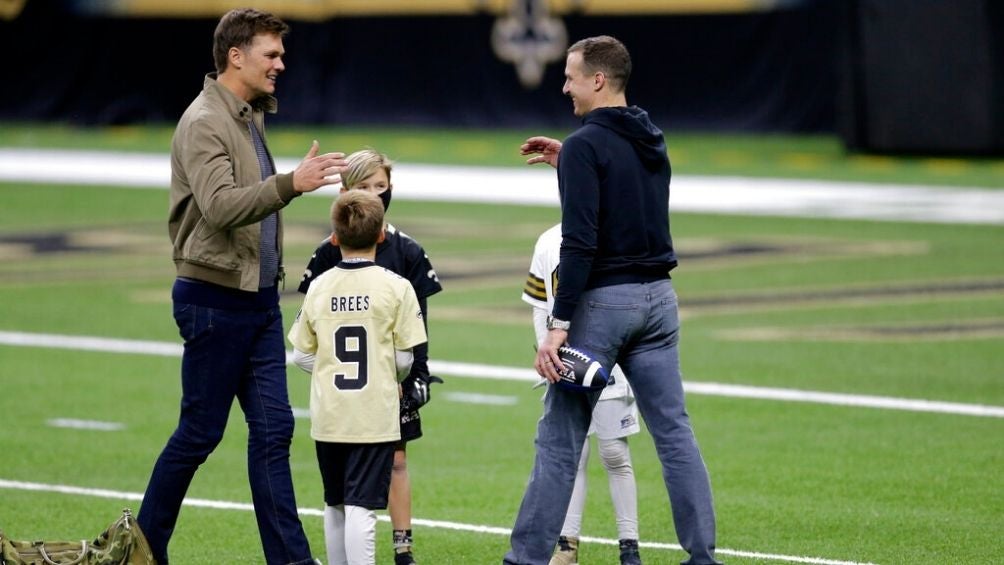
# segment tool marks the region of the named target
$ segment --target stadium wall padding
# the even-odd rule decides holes
[[[900,153],[951,153],[984,154],[1004,153],[1004,2],[993,0],[848,0],[842,3],[844,25],[839,60],[841,86],[838,107],[838,130],[848,147],[859,150]]]
[[[470,16],[394,16],[338,18],[320,22],[291,21],[292,32],[285,41],[287,70],[280,78],[277,92],[281,108],[273,123],[477,127],[574,127],[570,101],[562,95],[564,57],[547,65],[539,88],[529,89],[520,84],[513,64],[497,58],[489,41],[496,16],[487,14]],[[665,130],[785,132],[826,132],[834,130],[837,76],[836,8],[826,0],[806,2],[790,9],[745,14],[593,17],[572,14],[563,18],[570,42],[590,35],[611,34],[625,41],[632,53],[635,68],[628,90],[628,101],[646,108]],[[212,70],[211,43],[215,20],[87,17],[60,10],[47,2],[28,2],[20,18],[0,22],[0,46],[9,54],[6,87],[0,90],[0,120],[51,120],[90,125],[175,121],[201,87],[202,75]]]

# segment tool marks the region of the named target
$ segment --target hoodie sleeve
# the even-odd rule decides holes
[[[558,276],[559,283],[552,312],[553,317],[563,320],[571,320],[589,276],[596,253],[599,218],[600,188],[600,176],[598,160],[594,147],[583,137],[572,135],[562,146],[558,169],[559,190],[562,212],[562,240]]]

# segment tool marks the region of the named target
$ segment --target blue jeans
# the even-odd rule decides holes
[[[568,342],[589,352],[607,368],[619,363],[633,388],[640,412],[653,438],[662,467],[678,540],[691,557],[685,564],[715,564],[715,519],[709,477],[686,412],[680,369],[678,346],[679,323],[677,298],[670,279],[646,284],[624,284],[592,289],[584,293],[573,317]],[[573,488],[577,464],[599,393],[580,393],[557,387],[548,387],[542,416],[537,427],[535,462],[511,536],[511,549],[503,559],[506,564],[535,565],[548,563],[558,539]]]
[[[174,302],[174,316],[184,342],[181,411],[179,424],[155,464],[137,519],[161,565],[168,564],[167,546],[175,526],[181,505],[195,472],[222,439],[234,398],[240,402],[248,427],[248,472],[254,508],[266,561],[270,564],[313,563],[308,543],[298,516],[289,464],[289,449],[293,435],[294,423],[287,392],[283,325],[279,306],[258,310],[232,310],[211,308]]]

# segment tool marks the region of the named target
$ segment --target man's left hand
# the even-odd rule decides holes
[[[538,374],[547,380],[551,383],[557,383],[560,379],[560,375],[559,370],[563,369],[562,363],[558,354],[558,349],[566,343],[568,334],[567,330],[555,329],[551,329],[548,333],[543,343],[539,346],[535,361],[535,368]]]

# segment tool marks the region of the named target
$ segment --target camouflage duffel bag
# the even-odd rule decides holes
[[[91,541],[12,541],[0,531],[0,564],[5,565],[156,565],[148,543],[129,509],[124,509],[122,516],[95,539]]]

